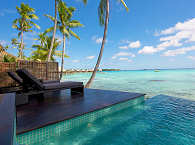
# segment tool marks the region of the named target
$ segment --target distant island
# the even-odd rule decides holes
[[[102,71],[120,71],[120,69],[102,69]]]
[[[64,70],[63,73],[66,74],[79,73],[92,72],[93,72],[93,69],[72,69],[68,70]],[[99,69],[98,72],[109,71],[120,71],[120,69]],[[60,70],[59,69],[59,71],[60,71]]]

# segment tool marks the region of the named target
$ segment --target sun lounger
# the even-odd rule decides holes
[[[84,90],[84,86],[82,82],[73,82],[71,81],[61,82],[58,80],[40,80],[35,77],[25,69],[20,69],[16,71],[17,75],[13,72],[8,72],[8,74],[11,78],[17,82],[22,89],[20,89],[17,91],[16,92],[18,97],[16,99],[16,105],[19,105],[28,103],[28,96],[31,95],[36,95],[38,94],[40,96],[46,92],[52,91],[56,91],[60,90],[69,89],[71,90],[71,95],[73,95],[78,94],[83,96]]]
[[[52,81],[44,83],[39,80],[26,70],[24,69],[20,69],[15,72],[17,73],[19,77],[21,77],[23,81],[23,85],[28,85],[26,86],[31,87],[36,91],[41,91],[45,92],[46,91],[51,91],[67,89],[71,89],[71,95],[75,95],[73,94],[78,93],[83,94],[84,92],[84,87],[83,82],[76,82],[70,81],[60,82],[56,81],[52,82]]]
[[[24,69],[20,69],[16,71],[17,75],[21,78],[22,78],[23,82],[23,87],[28,86],[26,87],[30,87],[35,91],[41,92],[50,91],[60,90],[67,89],[71,89],[71,95],[75,95],[73,94],[78,93],[83,94],[84,92],[84,87],[83,82],[76,82],[68,81],[64,82],[54,81],[50,81],[45,83],[39,80],[26,70]]]

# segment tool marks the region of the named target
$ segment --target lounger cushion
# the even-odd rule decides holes
[[[67,82],[53,83],[49,83],[43,84],[45,90],[55,89],[66,88],[73,88],[78,86],[79,88],[81,86],[82,88],[83,84],[82,82],[77,82],[67,81]]]
[[[23,80],[17,75],[15,74],[17,73],[11,72],[7,72],[9,76],[19,84],[22,85],[23,84]]]
[[[40,80],[42,84],[43,82],[44,84],[47,83],[60,83],[60,80]]]

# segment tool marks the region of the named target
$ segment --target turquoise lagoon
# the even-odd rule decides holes
[[[132,92],[136,92],[143,93],[147,94],[148,98],[156,95],[162,94],[183,98],[193,100],[195,100],[195,69],[176,69],[174,70],[160,70],[160,72],[154,72],[154,70],[147,70],[125,71],[109,71],[101,72],[97,73],[95,80],[92,86],[92,88],[101,89],[114,90]],[[86,83],[89,78],[91,74],[92,73],[76,73],[74,74],[68,75],[64,75],[63,80],[65,80],[82,81]]]

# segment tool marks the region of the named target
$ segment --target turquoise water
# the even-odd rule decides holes
[[[188,99],[195,100],[195,69],[181,69],[179,70],[162,70],[159,72],[155,72],[151,70],[143,71],[110,71],[97,73],[97,75],[93,84],[92,87],[93,88],[101,89],[114,90],[133,92],[145,93],[149,97],[156,96],[154,95],[164,94]],[[89,78],[91,74],[89,73],[76,73],[78,74],[66,75],[62,79],[65,80],[82,81],[86,83]]]
[[[80,126],[67,131],[62,132],[47,139],[42,142],[31,144],[34,145],[195,145],[195,101],[191,101],[172,97],[164,96],[158,96],[147,100],[143,103],[120,111],[96,120],[92,122],[84,124]]]

